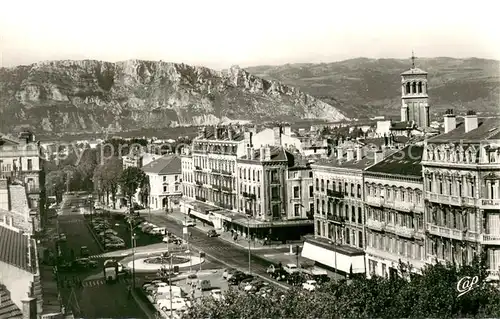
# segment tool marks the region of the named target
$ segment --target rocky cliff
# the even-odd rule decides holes
[[[123,62],[112,63],[90,60],[78,61],[56,61],[39,63],[27,66],[0,69],[0,131],[8,131],[16,126],[28,126],[39,132],[98,132],[104,130],[119,131],[141,128],[196,124],[213,124],[223,120],[259,120],[313,118],[344,119],[344,115],[333,105],[328,104],[298,90],[275,81],[261,79],[236,66],[221,72],[202,67],[195,67],[183,64],[132,60]]]

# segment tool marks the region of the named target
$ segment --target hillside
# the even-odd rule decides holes
[[[324,64],[290,64],[279,66],[261,66],[246,68],[249,72],[263,78],[279,81],[285,84],[293,86],[326,102],[338,106],[348,117],[359,117],[363,115],[399,115],[395,111],[400,109],[400,74],[411,66],[409,60],[359,58],[339,62]],[[429,95],[433,113],[441,113],[448,108],[452,107],[461,112],[471,108],[484,113],[500,113],[500,61],[471,58],[467,59],[439,58],[416,59],[417,66],[429,73]]]
[[[271,120],[276,119],[289,120],[309,118],[325,118],[336,120],[346,118],[338,110],[336,104],[330,105],[298,90],[275,81],[261,79],[237,67],[221,72],[202,67],[195,67],[183,64],[132,60],[123,62],[112,63],[90,60],[78,61],[56,61],[39,63],[27,66],[0,69],[0,131],[8,131],[20,126],[28,127],[42,134],[64,134],[82,132],[101,132],[105,130],[115,132],[147,128],[156,128],[189,125],[215,124],[221,120]]]

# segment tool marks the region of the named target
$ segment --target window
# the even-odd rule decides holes
[[[272,170],[271,173],[271,182],[274,183],[279,183],[278,173],[277,170]]]
[[[280,213],[280,205],[278,204],[274,204],[272,207],[273,218],[274,217],[279,217]]]
[[[300,204],[295,204],[294,207],[294,215],[295,217],[299,217],[300,215]]]
[[[27,162],[27,170],[29,171],[33,170],[33,161],[32,159],[28,159]]]
[[[320,179],[316,178],[316,190],[319,191],[319,180]]]
[[[313,172],[311,172],[313,171],[309,172],[309,177],[312,178],[313,176]]]
[[[323,193],[324,189],[324,181],[325,180],[321,179],[321,190]]]
[[[361,186],[359,183],[357,186],[357,197],[360,198],[361,198]]]
[[[295,198],[299,198],[300,196],[300,190],[299,186],[294,186],[293,189],[293,197]]]
[[[167,192],[167,187],[165,184],[163,187],[163,192]]]
[[[351,220],[354,224],[356,221],[356,211],[354,206],[352,206],[351,209]]]
[[[179,190],[179,185],[175,185],[175,192],[178,192]]]
[[[361,207],[358,207],[358,223],[361,224],[362,224],[362,211]]]
[[[178,179],[178,175],[175,175],[174,179],[177,183]]]
[[[279,188],[277,186],[273,186],[271,190],[272,192],[272,198],[273,200],[278,199],[280,198],[279,193]]]
[[[163,182],[166,182],[166,176],[162,176]]]
[[[310,185],[309,188],[309,197],[313,197],[314,195],[314,189],[313,185]]]
[[[359,231],[358,234],[358,244],[359,248],[363,248],[363,236],[362,231]]]

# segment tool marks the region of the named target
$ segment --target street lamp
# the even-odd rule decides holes
[[[138,226],[134,227],[132,225],[132,221],[133,220],[129,219],[130,231],[132,250],[132,258],[133,256],[132,265],[132,281],[133,279],[132,287],[135,288],[135,257],[136,239],[136,234],[132,231]]]
[[[248,239],[248,271],[250,275],[251,273],[251,249],[250,244],[251,246],[250,231],[250,219],[248,215],[247,217],[247,221]]]

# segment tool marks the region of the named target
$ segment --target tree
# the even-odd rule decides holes
[[[140,188],[139,195],[141,199],[142,204],[146,206],[147,207],[149,207],[150,186],[149,176],[147,175],[145,175],[141,183]]]
[[[94,171],[93,178],[94,189],[97,191],[100,198],[106,194],[106,203],[109,204],[109,195],[111,195],[114,209],[115,208],[116,196],[118,191],[119,181],[122,171],[122,164],[120,159],[116,157],[112,157],[104,162],[104,163],[96,167]]]
[[[144,180],[146,176],[142,170],[136,167],[129,167],[123,170],[119,179],[119,184],[121,188],[122,193],[127,199],[131,208],[132,206],[132,199],[136,193],[136,192],[140,185],[142,185]]]
[[[62,201],[62,195],[64,192],[66,188],[65,183],[65,175],[62,171],[58,170],[54,171],[52,171],[47,174],[45,178],[45,188],[48,194],[52,196],[56,196],[56,200],[58,203]]]

